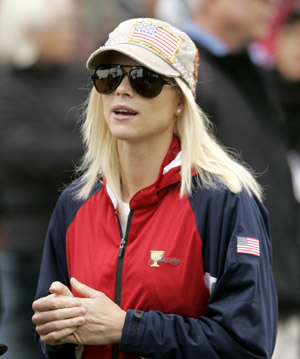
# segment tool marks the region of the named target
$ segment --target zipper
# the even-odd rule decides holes
[[[122,235],[119,249],[119,253],[118,258],[122,258],[124,253],[126,242],[124,238],[123,237]]]
[[[125,236],[124,238],[123,233],[119,217],[117,211],[115,211],[118,223],[120,235],[120,243],[118,256],[116,273],[115,290],[115,295],[114,302],[118,305],[120,306],[121,302],[122,282],[123,264],[126,247],[133,214],[134,210],[130,210],[128,217]],[[113,344],[112,353],[112,359],[118,359],[119,351],[119,344]]]

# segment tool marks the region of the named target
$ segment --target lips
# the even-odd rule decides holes
[[[122,114],[137,115],[137,111],[136,111],[131,107],[123,105],[118,105],[113,107],[113,112],[117,114]]]
[[[120,119],[126,119],[137,115],[139,113],[130,107],[125,105],[118,105],[113,107],[112,111],[115,116],[115,118]]]

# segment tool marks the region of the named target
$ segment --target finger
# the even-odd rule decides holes
[[[86,285],[80,282],[73,277],[70,280],[72,286],[75,290],[77,292],[86,298],[95,298],[102,294],[102,292],[97,291]]]
[[[73,297],[63,296],[57,296],[53,294],[52,294],[45,297],[43,297],[33,302],[33,303],[32,307],[35,312],[43,311],[47,311],[64,308],[77,307],[81,306],[81,304],[80,300]]]
[[[58,345],[64,343],[62,340],[67,337],[69,336],[76,331],[77,327],[73,327],[71,328],[66,328],[59,331],[49,333],[45,335],[40,336],[41,341],[49,345]]]
[[[36,327],[36,332],[42,337],[54,332],[57,332],[62,333],[63,330],[70,328],[74,328],[80,326],[85,323],[85,319],[83,316],[79,316],[81,317],[71,318],[72,319],[54,321],[43,324]]]
[[[67,344],[65,343],[74,344],[79,344],[79,342],[75,335],[74,336],[74,331],[73,333],[68,336],[67,336],[63,338],[59,341],[59,344]]]
[[[73,297],[73,295],[69,288],[65,285],[58,281],[56,281],[52,283],[49,289],[50,292],[57,295],[68,296]]]
[[[39,325],[50,322],[59,320],[63,320],[81,316],[86,314],[86,309],[83,307],[72,307],[70,308],[66,308],[48,311],[38,312],[33,315],[32,320],[35,325]]]

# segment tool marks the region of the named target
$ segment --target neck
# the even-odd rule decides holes
[[[135,193],[144,188],[154,183],[158,176],[162,162],[169,148],[172,138],[168,141],[164,141],[163,143],[130,143],[123,141],[118,141],[118,149],[120,161],[122,184],[122,198],[124,202],[128,203]]]

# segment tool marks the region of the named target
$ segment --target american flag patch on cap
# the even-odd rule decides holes
[[[249,254],[257,256],[260,256],[260,246],[259,239],[247,237],[239,237],[238,235],[237,240],[237,253],[242,253]]]
[[[139,42],[144,44],[150,47],[160,53],[160,54],[171,62],[174,62],[174,57],[181,43],[181,39],[176,36],[166,29],[161,26],[157,25],[153,23],[142,21],[137,21],[134,26],[132,31],[129,37],[129,41]]]

